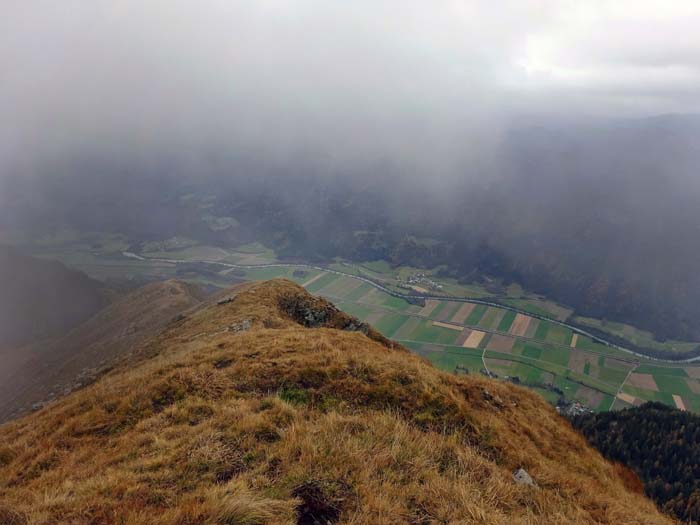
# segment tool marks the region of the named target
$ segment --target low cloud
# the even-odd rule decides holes
[[[377,1],[331,2],[316,0],[204,1],[167,0],[13,1],[4,2],[0,30],[0,69],[4,72],[0,90],[0,174],[47,170],[46,165],[72,156],[108,154],[138,159],[169,152],[184,158],[206,157],[217,151],[282,159],[312,155],[335,167],[361,162],[388,161],[407,173],[460,174],[468,163],[487,161],[510,121],[523,115],[582,117],[640,116],[671,111],[697,112],[700,102],[700,41],[694,28],[700,26],[700,8],[696,2],[603,1],[576,3],[549,1]]]

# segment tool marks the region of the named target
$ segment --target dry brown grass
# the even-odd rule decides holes
[[[309,524],[318,523],[371,524],[669,524],[644,497],[628,489],[617,471],[588,446],[543,400],[526,390],[480,378],[447,375],[375,333],[341,331],[351,320],[287,281],[273,281],[243,288],[234,302],[200,310],[157,337],[149,347],[154,356],[136,366],[113,372],[98,382],[33,415],[0,428],[0,523],[43,525],[70,524],[174,525],[201,524]],[[298,302],[328,311],[327,328],[303,328],[278,307]],[[525,467],[539,487],[516,486],[510,474],[514,468]],[[252,329],[234,334],[225,327],[251,319]]]

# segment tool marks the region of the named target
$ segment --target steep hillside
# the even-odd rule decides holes
[[[639,407],[618,411],[584,415],[574,419],[574,424],[604,456],[624,464],[639,474],[645,485],[646,493],[666,512],[675,516],[683,523],[697,523],[700,519],[700,415],[674,409],[660,403],[649,402]]]
[[[486,379],[445,374],[289,281],[246,284],[230,292],[231,299],[197,310],[175,322],[144,347],[144,361],[113,370],[101,380],[28,417],[0,427],[0,523],[37,524],[333,524],[398,524],[467,523],[498,524],[669,524],[644,497],[626,487],[620,475],[535,393]],[[512,471],[524,467],[537,485],[515,483]]]
[[[0,348],[24,344],[42,338],[63,334],[91,316],[107,303],[107,297],[102,284],[77,271],[66,268],[63,264],[53,261],[46,261],[22,255],[5,246],[0,246]]]
[[[136,351],[142,342],[152,337],[177,315],[199,304],[205,296],[195,287],[177,281],[168,281],[144,286],[116,300],[64,336],[19,347],[0,349],[0,359],[4,360],[0,371],[0,421],[27,410],[34,404],[53,398],[93,380],[100,370],[111,365],[114,359],[121,357],[126,353]]]

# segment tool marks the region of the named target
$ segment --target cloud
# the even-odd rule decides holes
[[[501,130],[512,117],[522,113],[611,116],[648,114],[669,111],[697,111],[700,103],[699,36],[700,8],[696,2],[594,1],[589,2],[450,0],[427,2],[417,0],[332,2],[317,0],[207,0],[95,1],[6,0],[0,25],[0,115],[0,153],[6,161],[41,162],[70,154],[100,151],[136,156],[175,150],[180,155],[203,155],[217,148],[281,158],[302,154],[324,155],[335,164],[381,158],[401,163],[404,170],[454,171],[498,141]]]
[[[700,4],[686,1],[670,2],[621,0],[614,2],[592,2],[568,3],[552,17],[552,23],[543,30],[529,34],[517,63],[523,73],[511,81],[512,89],[522,88],[529,92],[550,93],[580,101],[582,95],[590,95],[590,101],[582,107],[599,115],[632,114],[650,114],[664,112],[697,112],[700,105],[700,36],[695,28],[700,24]]]

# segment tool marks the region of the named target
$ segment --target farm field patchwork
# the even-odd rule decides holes
[[[138,257],[158,257],[166,259],[177,259],[187,262],[218,261],[245,265],[266,264],[279,262],[276,252],[258,241],[236,246],[212,246],[194,239],[178,236],[167,239],[137,242],[120,233],[82,232],[65,229],[41,238],[21,237],[16,240],[29,255],[60,260],[99,279],[128,278],[164,279],[173,277],[223,287],[240,277],[239,273],[228,268],[228,273],[221,272],[222,278],[193,271],[182,274],[172,267],[158,266],[157,261],[124,261],[123,252],[130,250]],[[673,340],[657,341],[652,333],[626,324],[575,315],[570,307],[526,290],[516,283],[506,284],[497,279],[485,278],[464,282],[445,276],[442,267],[430,269],[407,266],[394,267],[385,260],[354,262],[338,259],[328,267],[336,270],[372,279],[393,290],[405,293],[411,284],[432,294],[473,299],[480,298],[511,306],[523,311],[562,321],[574,322],[623,339],[633,345],[660,350],[683,352],[692,350],[700,346],[700,342],[678,341]],[[212,217],[207,213],[203,220],[214,230],[237,224],[235,217]],[[506,331],[511,317],[504,313],[501,325],[487,327],[497,331]],[[429,245],[434,241],[423,239],[419,242]],[[480,321],[471,319],[470,326],[476,325]],[[572,336],[571,345],[576,347],[578,343]],[[290,277],[284,273],[275,275]],[[483,323],[492,319],[488,316]]]
[[[654,400],[689,410],[700,411],[700,365],[671,366],[653,362],[596,342],[563,326],[497,307],[447,300],[428,299],[423,306],[412,305],[355,279],[330,274],[317,279],[307,288],[314,289],[346,311],[371,324],[383,334],[398,341],[444,370],[459,374],[480,372],[485,366],[501,378],[512,380],[536,391],[552,403],[563,397],[569,400],[578,401],[595,410],[618,409]]]

